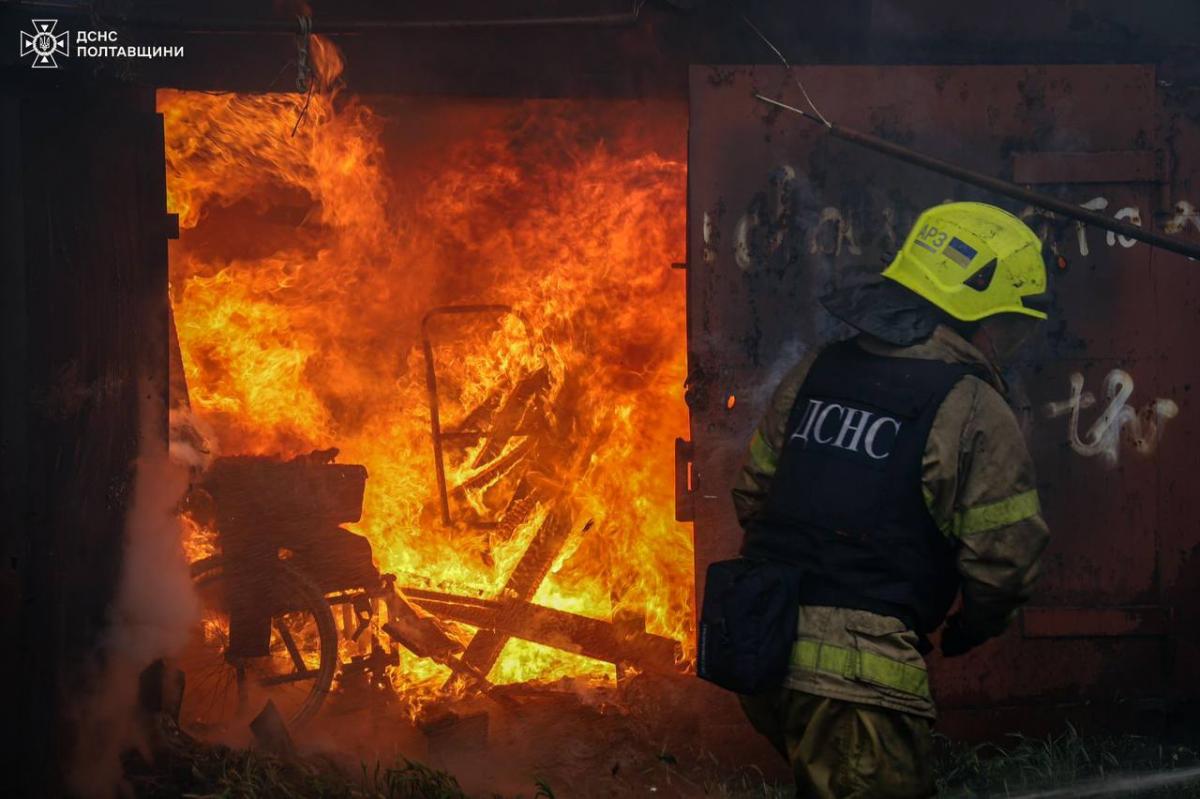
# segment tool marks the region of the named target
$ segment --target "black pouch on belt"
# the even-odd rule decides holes
[[[787,673],[798,617],[800,576],[796,567],[785,563],[747,558],[714,562],[708,567],[699,630],[697,670],[698,676],[728,690],[743,694],[754,694],[780,685]]]

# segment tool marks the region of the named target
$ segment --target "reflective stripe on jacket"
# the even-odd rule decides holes
[[[929,513],[942,532],[955,538],[963,599],[962,620],[968,629],[982,636],[998,636],[1030,593],[1037,574],[1038,559],[1048,540],[1048,531],[1040,514],[1032,462],[1015,417],[1003,398],[1004,383],[980,352],[950,329],[940,325],[928,339],[913,346],[896,347],[864,335],[859,340],[864,349],[879,355],[933,359],[981,366],[992,377],[988,382],[973,376],[962,379],[941,403],[929,434],[922,462],[922,490]],[[915,634],[895,619],[856,609],[802,607],[788,686],[811,693],[933,716],[934,706],[926,685],[923,691],[909,669],[924,669]],[[787,417],[816,355],[814,351],[784,377],[751,441],[747,461],[732,492],[738,516],[744,526],[761,511],[782,450]],[[885,660],[899,665],[883,667]]]

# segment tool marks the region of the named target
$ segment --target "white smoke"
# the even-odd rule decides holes
[[[132,501],[126,521],[122,564],[116,599],[110,611],[110,625],[102,642],[101,673],[90,698],[84,702],[79,727],[79,742],[68,778],[73,791],[84,797],[111,797],[122,778],[120,755],[132,747],[146,750],[138,706],[139,677],[145,668],[157,660],[179,654],[200,611],[182,547],[178,507],[188,488],[190,474],[206,467],[212,456],[198,425],[185,411],[171,413],[170,442],[164,439],[161,393],[154,385],[142,385],[140,441]]]
[[[208,468],[216,454],[213,444],[215,436],[210,427],[200,419],[184,408],[175,408],[170,411],[169,457],[172,462],[187,466],[197,475]]]

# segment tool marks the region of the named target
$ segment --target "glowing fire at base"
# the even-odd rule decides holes
[[[683,108],[662,104],[562,102],[436,102],[389,98],[368,103],[329,90],[339,70],[334,51],[317,40],[323,81],[292,136],[303,99],[292,95],[231,95],[163,91],[170,208],[180,215],[182,234],[171,250],[171,296],[192,410],[214,430],[220,454],[295,455],[336,445],[340,462],[363,464],[369,469],[362,520],[349,528],[369,539],[379,569],[397,574],[397,584],[495,599],[554,503],[571,527],[533,603],[604,620],[626,613],[645,616],[647,631],[677,639],[691,652],[692,552],[690,528],[673,521],[673,439],[686,432],[683,277],[669,266],[683,257],[685,168]],[[431,329],[443,429],[493,429],[517,417],[512,436],[447,439],[445,462],[453,522],[442,522],[435,473],[421,320],[431,307],[465,304],[505,304],[514,312],[439,320]],[[612,675],[609,664],[514,639],[507,642],[489,677],[496,683]],[[404,653],[390,675],[401,696],[412,702],[437,694],[449,670]],[[518,491],[541,480],[527,512],[502,520]]]

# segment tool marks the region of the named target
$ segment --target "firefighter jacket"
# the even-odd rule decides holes
[[[937,400],[922,422],[920,408],[911,408],[909,429],[919,428],[925,440],[904,487],[890,496],[900,506],[891,514],[827,520],[829,526],[860,533],[868,519],[881,520],[885,534],[896,538],[902,526],[910,526],[913,537],[894,569],[914,570],[924,594],[914,597],[896,589],[898,573],[860,573],[813,588],[802,605],[787,685],[796,690],[933,717],[934,708],[922,653],[923,635],[940,622],[957,586],[962,588],[961,622],[968,634],[981,638],[1001,634],[1018,607],[1028,599],[1049,534],[1039,510],[1032,463],[1015,417],[1005,401],[1003,381],[981,353],[951,329],[939,325],[927,339],[908,346],[893,346],[866,334],[834,346],[864,353],[864,364],[874,367],[893,357],[924,360],[956,368],[938,369],[931,364],[923,384]],[[806,407],[814,403],[806,384],[820,353],[812,353],[784,377],[751,441],[748,459],[733,491],[735,507],[750,550],[793,511],[812,519],[813,507],[799,507],[791,500],[780,511],[779,492],[770,491],[781,465],[788,469],[783,447],[788,436],[805,433]],[[862,449],[874,429],[868,458],[905,443],[895,433],[897,414],[877,405],[875,416],[857,420],[839,441]],[[819,567],[870,572],[870,562],[835,551]],[[823,491],[808,490],[801,493],[819,506]],[[816,374],[817,381],[838,382],[838,375]],[[914,510],[909,496],[919,497],[924,507]],[[867,600],[848,597],[847,587],[876,586],[848,592]],[[925,534],[940,533],[942,546]],[[893,410],[905,402],[901,391]],[[929,559],[916,564],[913,554]]]

